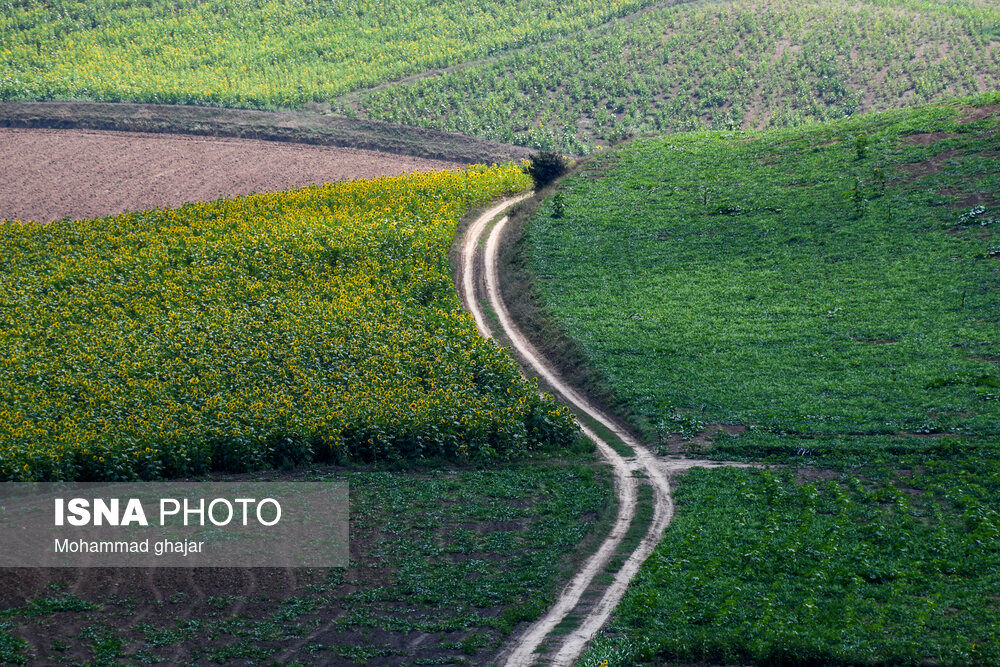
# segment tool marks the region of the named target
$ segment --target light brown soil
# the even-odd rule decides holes
[[[23,129],[0,128],[0,219],[50,221],[66,217],[81,219],[257,192],[272,191],[341,180],[454,168],[458,163],[357,149],[244,139],[84,130]]]

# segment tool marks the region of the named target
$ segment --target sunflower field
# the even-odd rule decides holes
[[[520,166],[508,165],[348,182],[90,220],[43,223],[0,222],[0,425],[0,480],[130,480],[297,464],[314,460],[507,457],[572,435],[571,418],[519,375],[515,362],[500,347],[480,337],[454,290],[447,255],[459,218],[470,208],[529,186]]]

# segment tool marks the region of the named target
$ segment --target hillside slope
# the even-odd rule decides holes
[[[469,66],[344,98],[343,107],[355,106],[370,117],[388,121],[451,130],[489,139],[582,154],[630,133],[712,129],[744,129],[791,126],[809,121],[916,104],[1000,89],[1000,10],[989,0],[811,0],[807,2],[788,0],[720,0],[694,3],[661,3],[634,21],[616,21]]]
[[[1000,560],[1000,262],[1000,95],[763,133],[693,133],[638,140],[588,163],[543,204],[527,228],[528,261],[543,305],[633,417],[633,423],[662,450],[770,463],[765,470],[696,470],[683,477],[676,495],[677,517],[585,658],[585,665],[679,662],[960,663],[992,664],[1000,659],[1000,617],[995,601]]]
[[[520,0],[498,3],[481,0],[407,0],[403,2],[328,2],[260,0],[154,0],[138,3],[121,0],[93,0],[78,2],[13,0],[0,6],[0,35],[5,35],[0,53],[0,100],[84,98],[102,100],[265,108],[298,106],[435,67],[442,67],[580,30],[652,4],[651,0],[570,0]]]
[[[997,387],[1000,298],[1000,173],[997,168],[999,113],[995,96],[978,99],[975,109],[959,103],[889,113],[760,134],[699,133],[636,141],[592,163],[562,186],[565,215],[555,218],[551,203],[536,217],[529,230],[530,260],[543,300],[597,368],[651,430],[667,430],[684,419],[752,425],[762,432],[811,436],[900,434],[938,432],[997,435],[1000,416]]]

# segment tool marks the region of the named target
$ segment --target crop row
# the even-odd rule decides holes
[[[421,457],[486,458],[511,455],[572,434],[568,416],[521,377],[513,360],[493,343],[482,339],[461,307],[453,286],[447,256],[458,219],[468,208],[529,185],[521,167],[512,165],[343,183],[77,222],[0,225],[0,339],[5,353],[0,361],[0,479],[123,479],[194,474],[213,468],[235,470],[320,459]]]

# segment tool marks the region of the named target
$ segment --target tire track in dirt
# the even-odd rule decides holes
[[[483,278],[486,299],[516,355],[578,414],[600,424],[634,452],[634,457],[625,459],[585,424],[580,423],[583,433],[594,442],[600,453],[612,468],[619,503],[618,514],[610,532],[560,593],[555,603],[543,617],[528,627],[500,657],[510,667],[530,665],[540,660],[538,649],[561,621],[577,608],[584,593],[615,554],[637,513],[637,472],[648,479],[653,491],[652,520],[645,534],[596,603],[585,610],[583,619],[574,631],[564,637],[550,663],[556,665],[571,665],[581,654],[588,643],[606,622],[641,566],[655,548],[675,512],[668,475],[698,466],[715,467],[729,464],[713,461],[659,458],[637,440],[621,425],[563,381],[554,366],[545,359],[517,327],[505,305],[499,287],[499,245],[508,221],[506,215],[493,226],[482,252],[478,252],[489,223],[513,205],[529,197],[530,193],[502,201],[481,214],[470,226],[461,244],[461,296],[482,334],[487,337],[494,336],[477,294],[477,275]]]

